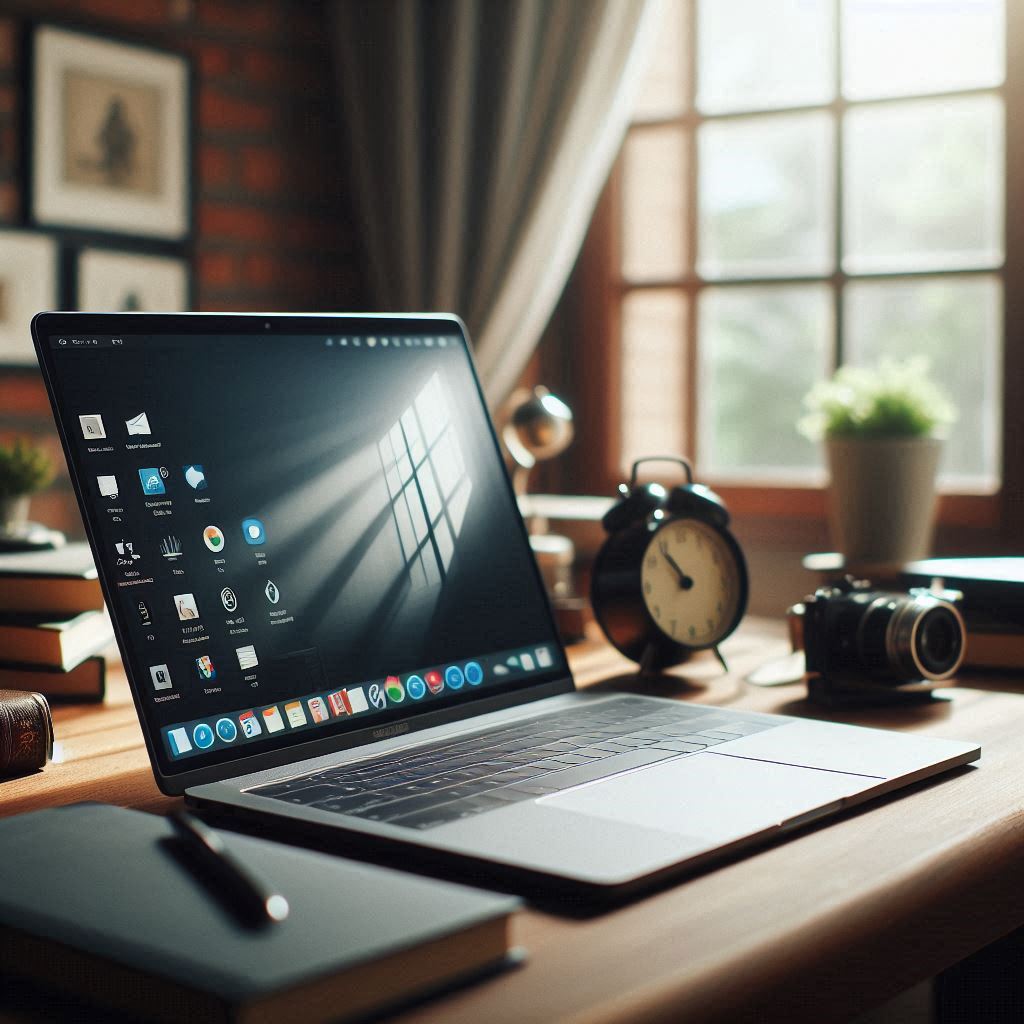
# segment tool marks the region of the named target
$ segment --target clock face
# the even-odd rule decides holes
[[[643,599],[651,618],[661,631],[678,643],[691,647],[706,647],[715,645],[729,633],[735,621],[742,591],[742,570],[727,538],[716,529],[699,520],[683,519],[669,522],[656,531],[645,551],[641,575]]]

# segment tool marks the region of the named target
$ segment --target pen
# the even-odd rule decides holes
[[[279,922],[287,918],[289,911],[288,901],[232,854],[218,834],[192,815],[182,810],[177,810],[168,816],[179,838],[203,869],[207,870],[216,882],[220,893],[244,923],[261,925]]]

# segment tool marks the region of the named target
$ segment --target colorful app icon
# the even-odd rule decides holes
[[[444,682],[440,672],[434,671],[425,672],[425,679],[427,686],[432,694],[437,694],[443,691],[444,687]]]
[[[261,713],[265,725],[269,734],[285,729],[285,724],[277,706],[264,709]]]
[[[174,595],[174,601],[179,620],[184,621],[196,620],[200,617],[196,601],[192,593]]]
[[[264,544],[266,539],[264,524],[259,519],[253,518],[247,518],[242,521],[241,527],[244,538],[247,544],[255,546]]]
[[[230,743],[236,739],[238,734],[238,730],[233,720],[229,718],[220,718],[216,724],[216,731],[217,735],[222,741]]]
[[[209,525],[203,530],[203,540],[208,549],[215,552],[219,552],[223,550],[225,541],[224,534],[217,526]]]
[[[368,699],[370,704],[376,709],[381,710],[385,708],[387,704],[387,696],[382,685],[373,682],[368,688]]]
[[[239,715],[239,723],[244,734],[248,738],[253,738],[262,734],[262,729],[254,711],[249,710]]]
[[[463,686],[465,679],[463,672],[457,665],[447,666],[444,676],[447,686],[452,689],[459,689]]]
[[[285,712],[289,725],[294,729],[307,724],[307,720],[300,701],[294,701],[285,705]]]
[[[220,593],[220,597],[223,607],[230,613],[236,611],[238,604],[237,597],[234,592],[230,587],[224,587]]]
[[[151,430],[147,415],[144,411],[135,416],[128,418],[125,422],[128,435],[151,435]]]
[[[538,666],[542,668],[548,668],[553,666],[553,658],[550,648],[545,646],[535,649],[534,653],[536,657]]]
[[[182,553],[182,545],[180,539],[176,536],[171,534],[162,538],[160,542],[159,547],[162,556],[169,561],[175,561],[181,557]]]
[[[184,476],[186,481],[193,490],[200,491],[207,489],[207,483],[204,470],[201,465],[192,464],[183,467]]]
[[[149,495],[158,495],[165,494],[166,490],[160,470],[154,467],[138,469],[141,486],[144,494]]]
[[[192,745],[188,738],[187,730],[183,728],[176,728],[168,730],[167,735],[168,740],[173,756],[179,756],[193,749]]]
[[[397,676],[387,676],[385,682],[385,690],[387,698],[394,703],[400,703],[404,701],[405,697],[405,691],[401,682]]]
[[[196,658],[195,662],[198,674],[201,680],[206,681],[211,681],[217,679],[217,673],[211,658],[208,654]]]
[[[343,701],[344,701],[349,714],[356,714],[367,711],[369,707],[366,696],[362,687],[355,687],[346,689],[341,691]]]
[[[405,686],[406,691],[411,698],[415,700],[420,700],[427,694],[427,688],[425,682],[419,675],[411,675],[406,679]]]
[[[466,681],[473,686],[481,685],[484,677],[484,673],[481,666],[478,662],[473,661],[466,663],[463,670]]]
[[[265,595],[267,599],[271,604],[276,605],[280,599],[280,592],[277,586],[272,580],[268,580],[265,587]]]
[[[253,645],[248,645],[242,647],[236,648],[236,655],[238,659],[240,669],[246,671],[258,666],[259,662]]]
[[[214,730],[206,723],[200,723],[194,727],[192,737],[196,747],[203,749],[207,749],[213,745],[215,738]]]
[[[336,691],[327,695],[327,700],[328,704],[333,714],[337,717],[344,717],[349,713],[342,695],[342,691]]]
[[[522,652],[519,657],[521,668],[526,671],[533,671],[536,666],[533,656],[530,652]]]
[[[315,696],[307,699],[307,705],[311,718],[314,723],[321,723],[329,720],[330,714],[326,702],[320,696]]]
[[[102,475],[97,477],[97,483],[100,496],[114,500],[118,499],[119,491],[116,476],[112,475]]]
[[[169,689],[173,686],[168,666],[165,664],[150,666],[151,679],[155,690]]]
[[[106,437],[102,416],[98,414],[93,414],[89,415],[80,415],[79,418],[83,437],[88,440],[93,440],[102,439]]]

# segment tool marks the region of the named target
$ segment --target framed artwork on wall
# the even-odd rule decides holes
[[[46,25],[38,27],[33,34],[31,88],[31,210],[34,221],[40,224],[180,241],[190,232],[190,146],[189,63],[183,56]]]
[[[84,311],[107,311],[182,312],[190,309],[189,267],[186,261],[168,257],[91,248],[80,250],[77,262],[77,309]]]
[[[55,240],[45,235],[26,231],[0,230],[0,365],[37,365],[28,326],[36,312],[55,309],[58,304],[58,246]]]

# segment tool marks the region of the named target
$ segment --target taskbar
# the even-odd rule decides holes
[[[180,760],[268,739],[276,734],[310,732],[329,724],[356,717],[371,717],[389,709],[424,705],[443,696],[474,690],[484,684],[529,677],[550,671],[555,666],[556,648],[549,644],[515,649],[334,689],[304,694],[267,705],[252,706],[162,727],[161,732],[166,749],[173,760]]]

